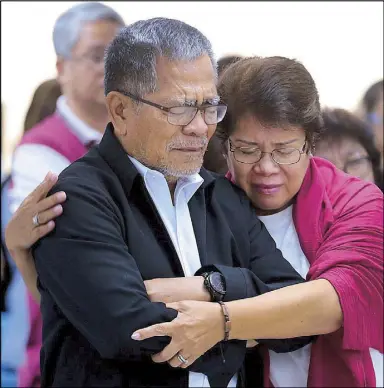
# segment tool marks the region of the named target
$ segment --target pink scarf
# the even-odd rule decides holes
[[[335,333],[319,336],[312,346],[307,387],[376,387],[376,380],[369,349],[373,348],[383,353],[383,196],[380,190],[374,185],[349,176],[338,170],[330,163],[324,159],[312,157],[293,209],[293,216],[302,249],[310,264],[307,280],[313,280],[323,278],[330,281],[338,294],[343,312],[343,327]],[[269,377],[269,357],[267,349],[263,349],[265,373],[264,382],[265,387],[272,387]],[[233,180],[229,172],[227,178]]]

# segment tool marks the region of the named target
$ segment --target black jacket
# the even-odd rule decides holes
[[[154,364],[149,356],[159,352],[170,342],[168,337],[157,337],[143,341],[133,341],[130,336],[135,330],[157,323],[173,320],[178,313],[162,304],[150,302],[142,280],[183,276],[183,271],[173,244],[146,189],[142,178],[129,159],[113,132],[113,127],[110,123],[100,144],[62,172],[52,192],[63,190],[68,194],[63,213],[57,220],[55,230],[36,244],[34,250],[43,319],[43,345],[41,353],[42,386],[69,387],[139,387],[188,387],[188,375],[186,370],[172,368],[166,364]],[[200,173],[205,181],[189,202],[189,206],[202,266],[213,265],[225,275],[227,284],[226,300],[245,298],[275,289],[304,281],[283,257],[242,191],[222,177],[216,178],[202,168]],[[212,386],[224,386],[237,370],[240,374],[240,384],[244,385],[245,377],[242,365],[245,353],[245,341],[230,341],[224,345],[225,365],[217,345],[190,367],[194,371],[205,373],[209,378]],[[297,347],[295,341],[275,341],[270,342],[275,350],[286,351]],[[309,342],[309,338],[299,340],[299,347]]]

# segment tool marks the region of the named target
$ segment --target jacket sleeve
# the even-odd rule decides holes
[[[67,200],[63,205],[63,213],[56,221],[56,227],[54,231],[35,245],[33,253],[42,291],[50,294],[59,308],[74,327],[82,333],[104,359],[121,359],[134,358],[141,355],[158,353],[170,342],[170,337],[156,337],[142,341],[135,341],[130,338],[135,330],[154,324],[173,320],[178,315],[175,310],[166,308],[163,303],[152,303],[148,298],[143,280],[134,259],[130,254],[123,238],[122,217],[107,192],[103,192],[89,182],[73,178],[62,178],[51,193],[63,190],[67,193]]]
[[[273,239],[262,222],[257,217],[255,211],[247,199],[245,206],[244,219],[247,220],[249,227],[250,251],[249,256],[250,257],[249,268],[231,267],[220,265],[214,265],[204,266],[196,272],[197,276],[206,271],[217,271],[221,272],[225,279],[226,285],[226,293],[224,301],[229,301],[253,297],[284,287],[305,282],[305,280],[295,270],[287,260],[285,260],[281,252],[277,247]],[[276,352],[289,352],[300,348],[311,342],[315,337],[310,336],[288,339],[257,339],[258,343],[266,345],[270,349]]]

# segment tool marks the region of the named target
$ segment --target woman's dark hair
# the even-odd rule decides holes
[[[208,145],[204,158],[203,167],[210,171],[220,174],[224,174],[228,171],[227,162],[223,154],[224,152],[221,141],[215,133],[211,138]],[[229,55],[219,59],[217,63],[218,69],[218,76],[220,77],[225,69],[242,58],[243,57],[233,55]]]
[[[381,80],[373,84],[368,88],[363,97],[362,102],[365,113],[368,114],[374,112],[378,103],[380,100],[383,93],[383,80]]]
[[[309,148],[313,148],[316,139],[323,128],[323,123],[317,88],[312,77],[303,65],[296,60],[276,56],[274,57],[253,57],[241,59],[227,68],[219,79],[218,92],[222,99],[228,106],[227,114],[222,122],[218,124],[217,134],[224,144],[234,131],[237,121],[245,115],[249,114],[256,118],[266,127],[278,126],[283,128],[300,127],[304,129]]]
[[[56,109],[56,104],[57,100],[62,93],[61,88],[58,82],[54,78],[49,80],[45,81],[40,85],[38,87],[34,93],[33,97],[25,118],[24,125],[24,133],[46,118],[54,113]]]
[[[325,128],[317,142],[323,142],[332,143],[339,142],[343,139],[347,138],[352,139],[359,143],[366,151],[370,159],[372,166],[375,182],[382,189],[382,176],[379,150],[375,146],[374,139],[370,131],[367,123],[360,119],[355,115],[348,111],[343,109],[338,109],[324,108],[322,114]]]
[[[227,67],[243,58],[244,57],[233,55],[228,55],[219,59],[217,63],[218,71],[218,75],[220,76]]]

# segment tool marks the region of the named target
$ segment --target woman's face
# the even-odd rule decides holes
[[[237,124],[234,132],[230,137],[232,148],[247,147],[233,153],[228,145],[227,161],[229,169],[236,183],[245,191],[255,207],[259,210],[259,214],[272,214],[288,206],[301,187],[309,162],[309,156],[305,152],[300,155],[297,150],[292,152],[293,148],[302,151],[305,145],[305,131],[301,128],[288,128],[290,129],[264,127],[252,115],[245,115]],[[244,161],[252,150],[265,152],[257,163],[245,164],[238,161],[239,157]],[[275,150],[275,158],[289,160],[295,153],[300,159],[297,163],[284,165],[276,163],[269,153]]]
[[[347,137],[337,141],[320,141],[316,143],[315,155],[328,160],[341,170],[349,174],[370,182],[374,182],[374,176],[371,162],[365,149],[359,142],[351,138]]]

